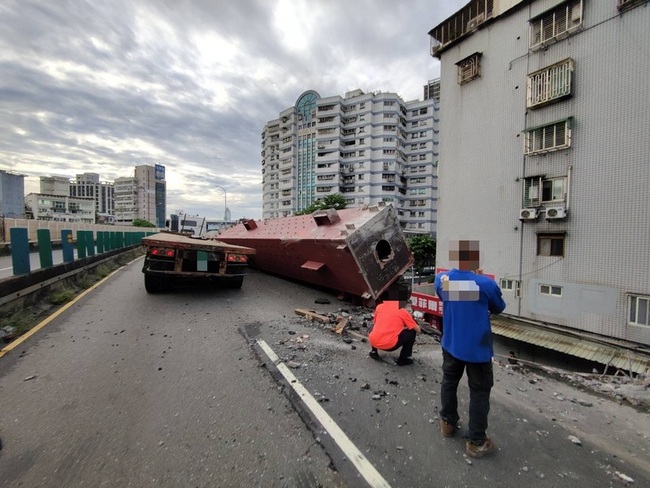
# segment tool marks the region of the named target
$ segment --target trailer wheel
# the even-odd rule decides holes
[[[245,277],[241,276],[230,280],[228,280],[227,285],[226,283],[227,288],[234,289],[239,289],[242,287],[244,278]]]
[[[149,273],[145,273],[144,277],[144,281],[145,289],[148,293],[156,293],[161,291],[164,287],[164,283],[160,277]]]

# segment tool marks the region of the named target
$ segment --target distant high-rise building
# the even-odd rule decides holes
[[[431,80],[424,86],[424,100],[434,99],[438,104],[440,101],[440,78]]]
[[[137,165],[134,171],[134,176],[118,178],[114,182],[115,202],[115,210],[116,222],[122,224],[129,224],[135,219],[142,219],[148,221],[161,228],[165,226],[166,202],[166,192],[165,167],[161,165]]]
[[[0,169],[0,217],[17,218],[23,218],[25,215],[24,190],[24,175],[6,171]]]
[[[114,184],[109,182],[104,182],[100,181],[100,176],[96,173],[85,173],[76,175],[76,179],[70,182],[70,196],[77,197],[92,197],[95,201],[95,211],[100,222],[112,222],[114,219]]]
[[[323,98],[316,92],[309,89],[300,96],[295,105],[281,112],[278,118],[267,123],[262,134],[263,218],[274,218],[287,216],[303,210],[328,195],[341,194],[346,200],[348,208],[387,202],[396,208],[402,227],[406,230],[419,233],[434,234],[436,229],[438,104],[433,98],[405,102],[395,93],[365,93],[360,90],[349,91],[344,97],[336,96]]]

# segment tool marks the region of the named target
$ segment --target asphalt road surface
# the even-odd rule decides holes
[[[380,362],[368,358],[362,322],[372,313],[336,299],[327,293],[254,271],[247,276],[241,291],[188,287],[155,296],[145,293],[139,260],[114,275],[0,360],[0,487],[145,487],[149,486],[248,487],[384,486],[401,487],[569,487],[650,486],[650,424],[648,414],[510,364],[496,364],[489,432],[500,450],[492,457],[476,460],[465,457],[463,438],[442,439],[437,421],[441,357],[439,345],[429,336],[418,336],[413,366],[399,367],[392,362],[397,353],[384,353]],[[299,308],[350,314],[343,334],[333,333],[332,326],[294,314]],[[464,380],[459,391],[461,423],[466,425],[467,391]],[[328,298],[330,304],[314,304],[316,298]]]

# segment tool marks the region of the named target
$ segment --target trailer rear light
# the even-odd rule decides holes
[[[233,262],[246,263],[247,261],[247,256],[245,255],[241,255],[232,254],[228,255],[227,260],[229,262]]]
[[[151,255],[158,256],[174,257],[174,250],[172,249],[158,248],[154,248],[150,251]]]

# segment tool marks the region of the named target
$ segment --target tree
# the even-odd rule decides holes
[[[310,214],[318,210],[321,210],[333,208],[339,210],[346,208],[347,204],[345,198],[341,194],[337,193],[336,194],[328,195],[321,199],[316,200],[309,206],[303,210],[295,213],[295,215],[303,215]]]
[[[132,222],[132,226],[135,227],[142,227],[155,228],[156,226],[152,223],[146,220],[142,219],[134,219]]]
[[[407,244],[413,255],[415,260],[414,266],[417,272],[420,274],[425,267],[435,267],[436,255],[436,240],[427,235],[417,235],[407,239]]]

